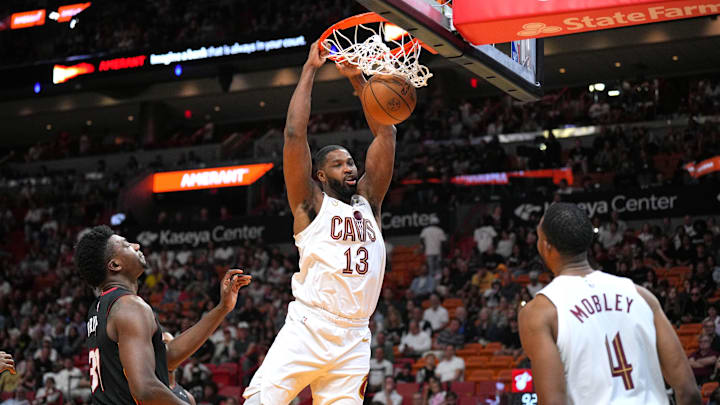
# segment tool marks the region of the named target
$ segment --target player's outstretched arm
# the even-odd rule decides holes
[[[520,310],[518,317],[520,336],[523,348],[531,361],[534,387],[538,395],[538,403],[545,405],[566,405],[566,388],[562,361],[554,337],[552,325],[557,325],[557,313],[555,307],[545,296],[538,294],[533,300]]]
[[[657,299],[653,294],[643,287],[635,285],[638,291],[652,309],[654,316],[654,323],[656,331],[656,345],[662,371],[663,377],[675,392],[676,400],[678,405],[701,405],[701,396],[697,386],[695,378],[684,351],[677,335],[662,309]]]
[[[318,48],[318,43],[316,42],[311,45],[309,56],[303,68],[300,79],[290,101],[284,132],[283,163],[283,168],[289,203],[290,207],[295,218],[296,227],[295,234],[307,225],[305,223],[298,225],[299,217],[307,211],[306,205],[312,202],[312,198],[318,193],[319,189],[312,179],[312,160],[307,139],[307,129],[311,108],[311,93],[316,71],[324,64],[327,51]],[[311,222],[307,218],[307,223]]]
[[[111,309],[109,319],[109,327],[111,335],[115,334],[118,346],[120,359],[128,381],[131,393],[138,403],[145,405],[165,404],[178,405],[186,405],[185,402],[176,397],[174,393],[159,380],[155,374],[155,355],[152,343],[152,337],[156,330],[157,326],[152,310],[141,298],[133,295],[127,295],[118,299]]]
[[[205,315],[201,320],[168,343],[167,348],[167,361],[169,370],[174,370],[184,361],[199,349],[214,332],[224,319],[235,307],[238,293],[240,288],[247,285],[251,282],[251,276],[246,276],[242,275],[243,271],[238,269],[231,269],[226,272],[221,283],[221,296],[220,303]]]
[[[393,173],[396,143],[396,128],[392,125],[384,125],[374,120],[363,104],[364,114],[369,127],[374,136],[373,141],[368,149],[365,164],[365,173],[359,181],[357,188],[359,194],[367,198],[371,205],[376,218],[380,216],[380,208],[389,187]],[[337,64],[339,72],[348,78],[357,94],[361,94],[366,82],[359,69],[353,65],[347,63]]]

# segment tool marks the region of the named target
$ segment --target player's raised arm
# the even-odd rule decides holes
[[[324,64],[326,57],[326,51],[318,48],[318,42],[311,44],[309,56],[303,68],[300,79],[290,101],[284,133],[283,162],[283,168],[289,203],[297,225],[298,221],[298,214],[304,213],[303,204],[311,203],[312,197],[320,191],[312,179],[312,160],[307,139],[307,129],[311,108],[311,96],[315,73]]]
[[[201,320],[174,339],[167,344],[167,361],[169,370],[174,370],[184,361],[197,351],[207,340],[222,322],[225,318],[235,307],[237,300],[237,296],[240,288],[247,285],[251,282],[251,277],[242,275],[243,270],[233,269],[226,272],[221,283],[221,296],[220,303],[205,315]]]
[[[130,391],[137,402],[146,405],[162,404],[187,405],[183,401],[176,397],[169,388],[162,383],[155,374],[155,355],[152,343],[152,338],[157,326],[152,310],[141,298],[133,295],[127,295],[118,299],[111,309],[109,317],[109,335],[116,334],[120,359],[127,378]]]
[[[520,310],[518,316],[520,336],[523,348],[531,361],[535,389],[538,395],[538,403],[545,405],[566,405],[566,389],[563,366],[559,351],[556,345],[552,327],[553,322],[557,325],[557,313],[554,306],[545,296],[539,294],[533,300]]]
[[[657,350],[663,377],[675,392],[676,400],[678,405],[701,405],[701,396],[697,386],[695,378],[690,366],[686,355],[676,333],[663,311],[656,297],[642,286],[636,286],[638,292],[645,300],[653,311],[657,339],[656,342]]]
[[[380,207],[391,182],[393,173],[396,141],[396,128],[392,125],[384,125],[374,120],[363,104],[364,114],[369,127],[374,136],[373,141],[368,149],[365,164],[365,173],[359,181],[357,189],[359,194],[367,198],[371,205],[376,218],[380,216]],[[352,65],[346,63],[337,65],[339,71],[348,78],[357,94],[360,95],[366,82],[359,69]]]

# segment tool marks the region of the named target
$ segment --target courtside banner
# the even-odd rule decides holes
[[[466,40],[476,45],[507,42],[524,39],[566,35],[583,32],[607,29],[712,15],[720,13],[720,1],[716,0],[554,0],[547,1],[529,0],[497,1],[456,0],[453,3],[453,24]]]
[[[202,169],[155,173],[153,176],[153,193],[193,190],[226,187],[244,186],[252,184],[274,167],[274,163],[261,163],[256,164],[237,166],[231,166]]]

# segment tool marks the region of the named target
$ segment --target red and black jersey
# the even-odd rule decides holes
[[[89,370],[92,394],[92,403],[103,405],[125,405],[138,403],[131,394],[125,371],[121,362],[117,343],[109,338],[107,334],[107,322],[111,307],[119,298],[125,295],[133,295],[133,292],[116,287],[103,292],[90,307],[87,327],[88,333],[87,346],[89,350]],[[156,317],[157,329],[152,338],[152,343],[155,355],[155,374],[160,381],[168,387],[169,381],[165,345],[162,340],[162,329]]]

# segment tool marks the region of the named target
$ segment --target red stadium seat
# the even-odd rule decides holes
[[[496,391],[496,381],[477,381],[476,386],[475,395],[480,396],[484,396],[494,394]]]
[[[473,395],[475,391],[475,382],[452,382],[450,388],[455,393],[460,397],[468,397]]]
[[[477,405],[482,403],[481,401],[481,397],[472,396],[470,397],[459,397],[459,400],[458,405]]]
[[[226,386],[220,389],[219,388],[218,394],[221,396],[228,397],[232,397],[236,399],[240,399],[241,396],[244,389],[243,387],[237,386]]]
[[[420,385],[417,383],[396,383],[396,390],[401,396],[405,397],[409,397],[411,398],[413,394],[419,391]]]

